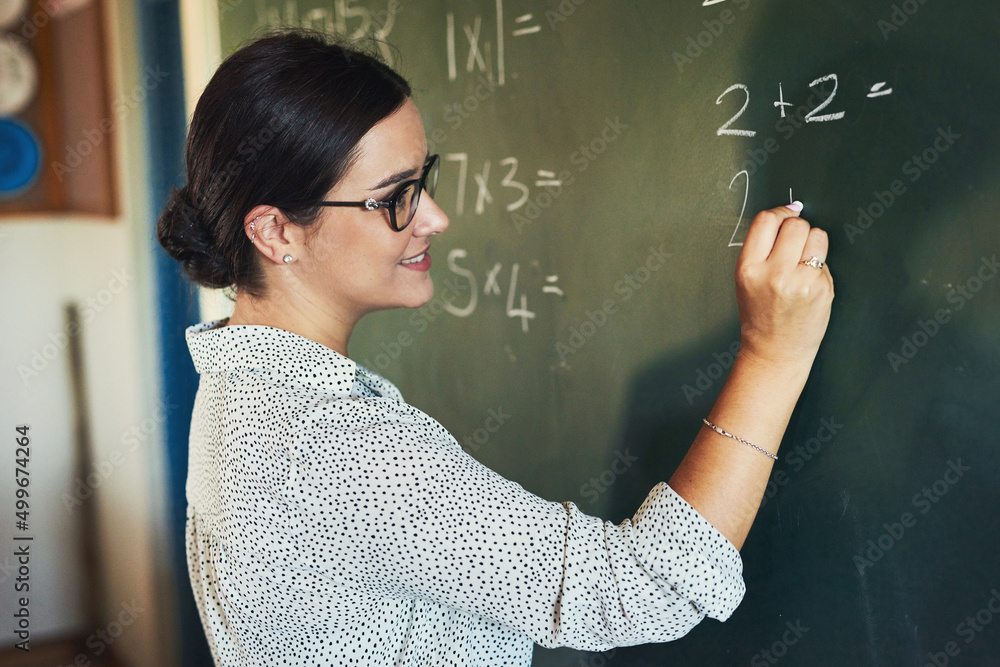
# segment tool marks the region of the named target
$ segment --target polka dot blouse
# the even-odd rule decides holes
[[[404,402],[396,386],[322,344],[289,332],[265,326],[227,326],[224,320],[191,326],[185,334],[200,381],[191,424],[186,542],[190,578],[215,663],[227,666],[391,665],[396,666],[529,666],[533,644],[593,650],[680,638],[707,615],[725,621],[743,597],[742,562],[734,547],[666,484],[656,485],[632,519],[618,525],[584,514],[571,502],[548,502],[470,458],[440,423]]]

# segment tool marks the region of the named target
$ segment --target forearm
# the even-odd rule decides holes
[[[703,426],[687,454],[669,482],[670,486],[725,536],[737,549],[741,548],[754,519],[775,460],[746,445]],[[776,453],[794,407],[807,379],[812,359],[781,365],[768,364],[741,349],[726,382],[708,418],[712,423],[772,453]]]

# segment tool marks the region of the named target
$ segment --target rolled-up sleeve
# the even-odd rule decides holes
[[[593,650],[680,638],[706,616],[725,621],[739,603],[745,590],[739,551],[666,484],[657,485],[633,517],[617,525],[583,513],[572,503],[547,502],[470,458],[440,424],[413,407],[383,398],[323,403],[301,417],[288,446],[289,466],[280,491],[300,567],[347,588],[381,597],[423,599],[495,621],[528,636],[542,646]]]
[[[634,517],[617,525],[580,512],[573,503],[565,503],[568,514],[566,578],[555,631],[550,641],[535,639],[544,646],[570,646],[595,650],[642,643],[669,641],[683,636],[706,616],[725,621],[743,598],[742,560],[733,545],[664,482],[653,488]]]

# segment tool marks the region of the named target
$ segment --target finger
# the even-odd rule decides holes
[[[797,216],[801,211],[801,203],[798,209],[784,206],[761,212],[755,217],[746,235],[741,256],[741,261],[757,263],[765,261],[772,251],[780,229],[785,219]]]
[[[825,263],[827,258],[829,243],[828,237],[824,230],[817,228],[812,228],[810,230],[802,252],[801,260],[808,260],[814,257]]]
[[[815,277],[826,280],[832,293],[833,287],[833,279],[830,271],[829,266],[826,262],[828,256],[829,242],[828,236],[825,231],[818,228],[811,228],[809,235],[803,250],[803,255],[800,261],[800,268],[804,271],[808,271],[815,272]],[[823,263],[820,269],[802,263],[815,257],[815,258]]]
[[[790,217],[783,221],[772,250],[767,260],[769,264],[773,263],[781,267],[794,268],[802,258],[805,246],[811,229],[809,223],[800,218]]]

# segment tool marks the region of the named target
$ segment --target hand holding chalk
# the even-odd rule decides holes
[[[828,249],[828,238],[823,230],[811,227],[808,222],[798,216],[804,207],[800,201],[789,205],[762,212],[756,216],[747,234],[736,268],[736,281],[742,336],[741,351],[770,364],[811,364],[827,329],[834,292],[832,276],[825,265]]]
[[[753,523],[788,421],[804,386],[829,321],[833,292],[833,280],[825,264],[828,246],[827,235],[798,216],[804,207],[798,201],[789,205],[758,213],[748,231],[736,268],[736,284],[741,326],[741,346],[726,382],[690,450],[669,480],[669,485],[739,549]]]

